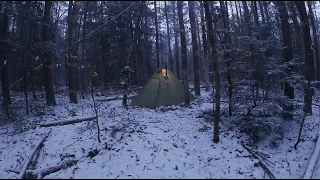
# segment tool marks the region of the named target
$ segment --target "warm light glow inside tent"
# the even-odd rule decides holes
[[[184,103],[184,89],[183,84],[171,71],[166,68],[161,67],[154,73],[150,79],[138,93],[138,96],[132,98],[132,102],[131,105],[141,106],[143,107],[154,108],[162,106],[178,105]],[[194,100],[196,98],[189,92],[190,96],[190,100]]]

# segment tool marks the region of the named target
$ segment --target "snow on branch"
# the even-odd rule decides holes
[[[111,97],[103,99],[97,99],[97,101],[108,101],[119,100],[123,98],[123,96],[114,96],[116,97]],[[130,95],[132,96],[128,96],[127,99],[129,99],[135,96],[136,95]]]
[[[38,144],[35,149],[34,149],[29,157],[22,168],[18,176],[18,179],[23,179],[25,177],[27,169],[29,165],[32,161],[33,158],[36,153],[36,152],[40,151],[40,150],[43,146],[43,144],[46,139],[49,135],[51,131],[51,129],[46,135]]]
[[[67,162],[60,163],[55,166],[43,168],[42,169],[30,170],[29,170],[25,173],[34,177],[42,178],[52,173],[54,173],[61,170],[62,169],[75,165],[77,162],[77,160],[68,160],[70,161],[65,161]]]
[[[46,123],[40,124],[39,123],[40,127],[44,127],[59,126],[67,125],[71,124],[78,123],[85,121],[89,121],[98,118],[95,116],[90,116],[92,117],[78,118],[65,120],[53,122]]]

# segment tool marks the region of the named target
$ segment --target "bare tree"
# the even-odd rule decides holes
[[[320,75],[319,71],[320,65],[320,61],[319,46],[318,37],[316,25],[316,22],[312,6],[311,1],[307,1],[311,23],[312,30],[313,36],[314,47],[313,48],[315,56],[315,74],[315,78],[316,80],[320,80]]]
[[[43,58],[44,58],[43,63],[44,82],[44,86],[46,94],[46,101],[47,105],[56,105],[56,104],[53,87],[52,72],[53,67],[52,64],[52,53],[48,52],[45,52]],[[48,44],[52,42],[52,34],[51,36],[52,26],[51,13],[52,1],[45,1],[45,8],[42,27],[43,25],[43,35],[42,33],[43,38],[43,42]]]
[[[174,29],[175,33],[174,31],[175,37],[175,56],[176,66],[176,70],[177,78],[180,79],[181,79],[180,74],[180,64],[179,49],[178,38],[179,34],[179,30],[178,26],[176,22],[176,12],[175,7],[173,10],[174,14],[173,18],[174,22]]]
[[[239,13],[238,8],[238,7],[237,3],[238,5],[237,1],[234,1],[236,10],[236,14],[238,26],[239,26],[241,22],[240,21]]]
[[[215,108],[214,119],[214,135],[213,140],[214,144],[219,142],[219,131],[220,111],[220,77],[218,65],[217,51],[216,46],[216,40],[212,23],[212,18],[211,14],[209,10],[209,2],[204,0],[203,4],[205,12],[206,22],[208,33],[208,39],[210,43],[211,47],[212,55],[212,61],[215,74],[215,101],[214,106],[215,104],[214,110]]]
[[[82,34],[82,54],[80,65],[79,83],[81,91],[81,95],[84,100],[84,82],[80,81],[83,79],[84,79],[83,72],[83,65],[86,64],[84,59],[85,51],[85,38],[86,34],[87,18],[88,11],[87,9],[89,2],[87,1],[85,1],[83,5],[83,17]]]
[[[227,62],[226,61],[227,67],[227,76],[228,86],[228,90],[229,110],[229,116],[232,116],[232,102],[231,104],[232,97],[233,85],[231,79],[231,75],[230,50],[231,40],[229,30],[229,19],[227,2],[224,3],[224,1],[220,1],[220,6],[223,18],[224,31],[225,31],[224,39],[223,43],[224,47],[224,57]]]
[[[295,1],[296,4],[301,15],[302,20],[303,34],[304,43],[305,55],[305,77],[307,81],[308,81],[306,86],[305,87],[305,94],[304,98],[305,106],[304,111],[307,113],[312,113],[312,104],[313,88],[311,88],[311,83],[314,79],[314,67],[312,47],[311,48],[312,41],[311,39],[309,26],[308,17],[304,1]]]
[[[200,95],[200,86],[199,67],[199,54],[196,29],[197,28],[196,26],[194,8],[195,8],[194,1],[188,1],[189,10],[189,14],[191,29],[192,41],[193,59],[194,80],[194,85],[195,95],[201,96]]]
[[[23,68],[24,80],[24,91],[26,106],[26,114],[29,115],[29,110],[28,91],[28,84],[29,80],[28,75],[28,50],[27,52],[28,42],[29,38],[28,38],[30,27],[29,29],[30,23],[29,21],[24,21],[25,17],[24,16],[21,20],[21,36],[22,45],[21,50],[22,51],[21,56]],[[31,3],[29,2],[28,2],[26,3]]]
[[[183,15],[183,1],[178,1],[177,3],[178,15],[179,19],[180,35],[180,39],[182,54],[182,59],[183,77],[184,91],[185,99],[185,103],[186,105],[190,105],[190,96],[189,92],[188,73],[188,68],[187,53],[186,40],[186,36],[184,24]]]
[[[158,1],[154,1],[155,15],[155,19],[156,35],[156,53],[157,63],[157,67],[158,69],[160,65],[159,50],[160,52],[159,45],[159,38],[158,25],[158,21],[157,10],[157,6],[156,2]]]
[[[126,76],[127,76],[126,81],[124,84],[124,92],[122,104],[123,106],[127,107],[127,91],[129,86],[130,80],[131,75],[130,75],[132,71],[131,68],[126,68],[127,67],[134,64],[134,57],[136,57],[136,52],[137,52],[141,34],[141,18],[143,11],[144,3],[142,0],[140,3],[140,6],[137,17],[136,18],[135,27],[134,31],[135,31],[132,41],[132,47],[129,53],[128,59],[127,61],[127,65],[125,68]]]
[[[264,23],[266,23],[265,14],[263,7],[262,1],[258,1],[259,5],[260,12],[262,21]]]
[[[206,34],[207,34],[206,31],[204,16],[203,11],[203,4],[201,0],[200,3],[200,10],[201,24],[202,34],[203,52],[204,60],[205,78],[205,83],[206,91],[210,90],[209,89],[209,71],[208,48],[208,44]]]
[[[75,44],[76,40],[76,31],[77,25],[76,27],[78,17],[78,13],[80,8],[80,2],[74,1],[76,2],[70,1],[69,0],[68,15],[68,63],[67,68],[68,66],[68,82],[69,92],[70,102],[73,103],[77,104],[77,97],[76,74],[76,70],[77,64],[76,66],[77,56],[77,48]]]
[[[2,21],[1,31],[0,33],[1,37],[0,41],[1,39],[0,45],[1,43],[0,54],[0,63],[1,63],[0,67],[1,77],[2,91],[3,101],[5,105],[10,104],[11,104],[11,100],[9,92],[9,88],[8,71],[8,62],[7,60],[9,44],[8,43],[8,37],[9,23],[9,19],[7,7],[7,2],[5,2],[4,5],[4,11]]]
[[[284,1],[275,1],[276,6],[277,5],[279,13],[281,24],[281,28],[283,40],[283,45],[284,49],[283,51],[283,55],[285,62],[288,62],[292,60],[293,58],[293,54],[291,30],[288,20],[289,18],[287,11],[288,12],[286,5]],[[294,99],[294,89],[290,84],[289,82],[286,82],[284,86],[284,94],[290,99]],[[293,109],[293,105],[292,103],[288,103],[290,104],[286,105],[286,110],[288,111],[292,111]],[[293,70],[293,65],[289,65],[288,68],[288,73],[291,73]],[[289,118],[292,118],[292,115],[287,114],[289,115]]]
[[[297,18],[299,14],[296,11],[296,7],[294,2],[292,1],[288,1],[287,3],[289,11],[290,11],[290,18],[292,19],[294,32],[293,36],[294,38],[294,52],[297,57],[299,57],[299,59],[303,59],[304,49],[304,43],[302,39],[303,39],[303,33],[300,25]]]
[[[170,31],[169,27],[168,14],[167,4],[165,0],[165,13],[166,21],[167,31],[168,45],[169,61],[170,65],[170,69],[173,70],[173,59],[171,49],[171,42]]]

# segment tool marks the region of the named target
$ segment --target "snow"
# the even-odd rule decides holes
[[[314,169],[319,156],[320,150],[320,138],[318,137],[316,144],[316,146],[313,153],[311,157],[308,165],[304,175],[303,178],[304,179],[311,179],[313,174]]]
[[[43,99],[31,102],[30,116],[26,116],[24,108],[14,109],[16,118],[0,126],[0,178],[15,178],[19,176],[7,170],[20,171],[27,158],[44,134],[52,130],[42,149],[35,169],[43,169],[71,159],[79,160],[77,164],[46,176],[43,178],[251,178],[269,178],[261,167],[256,166],[257,161],[239,143],[247,141],[248,136],[240,132],[235,124],[237,117],[228,117],[222,114],[220,125],[220,141],[217,145],[212,142],[213,136],[213,121],[203,118],[203,112],[212,110],[211,96],[210,92],[201,91],[201,96],[188,107],[181,106],[161,107],[156,110],[136,107],[123,108],[121,99],[112,101],[96,102],[99,112],[99,123],[101,131],[101,144],[97,139],[96,121],[90,121],[62,126],[40,128],[36,124],[76,118],[95,116],[92,100],[89,95],[86,99],[79,99],[79,104],[69,104],[67,95],[56,95],[57,107],[45,107]],[[302,134],[302,140],[295,151],[292,147],[296,141],[301,120],[301,116],[289,121],[283,120],[285,131],[285,137],[278,148],[270,148],[267,140],[260,142],[254,150],[268,154],[268,160],[274,164],[268,166],[276,178],[302,178],[315,146],[315,140],[318,128],[318,110],[314,108],[314,114],[306,118]],[[23,96],[16,96],[12,104],[24,105]],[[88,152],[98,150],[98,154],[93,157],[88,157]],[[227,104],[222,103],[222,113],[227,108]]]

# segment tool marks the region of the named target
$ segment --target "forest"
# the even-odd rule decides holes
[[[25,1],[0,1],[0,164],[0,178],[38,179],[47,178],[253,178],[320,178],[320,137],[320,42],[320,1]]]

